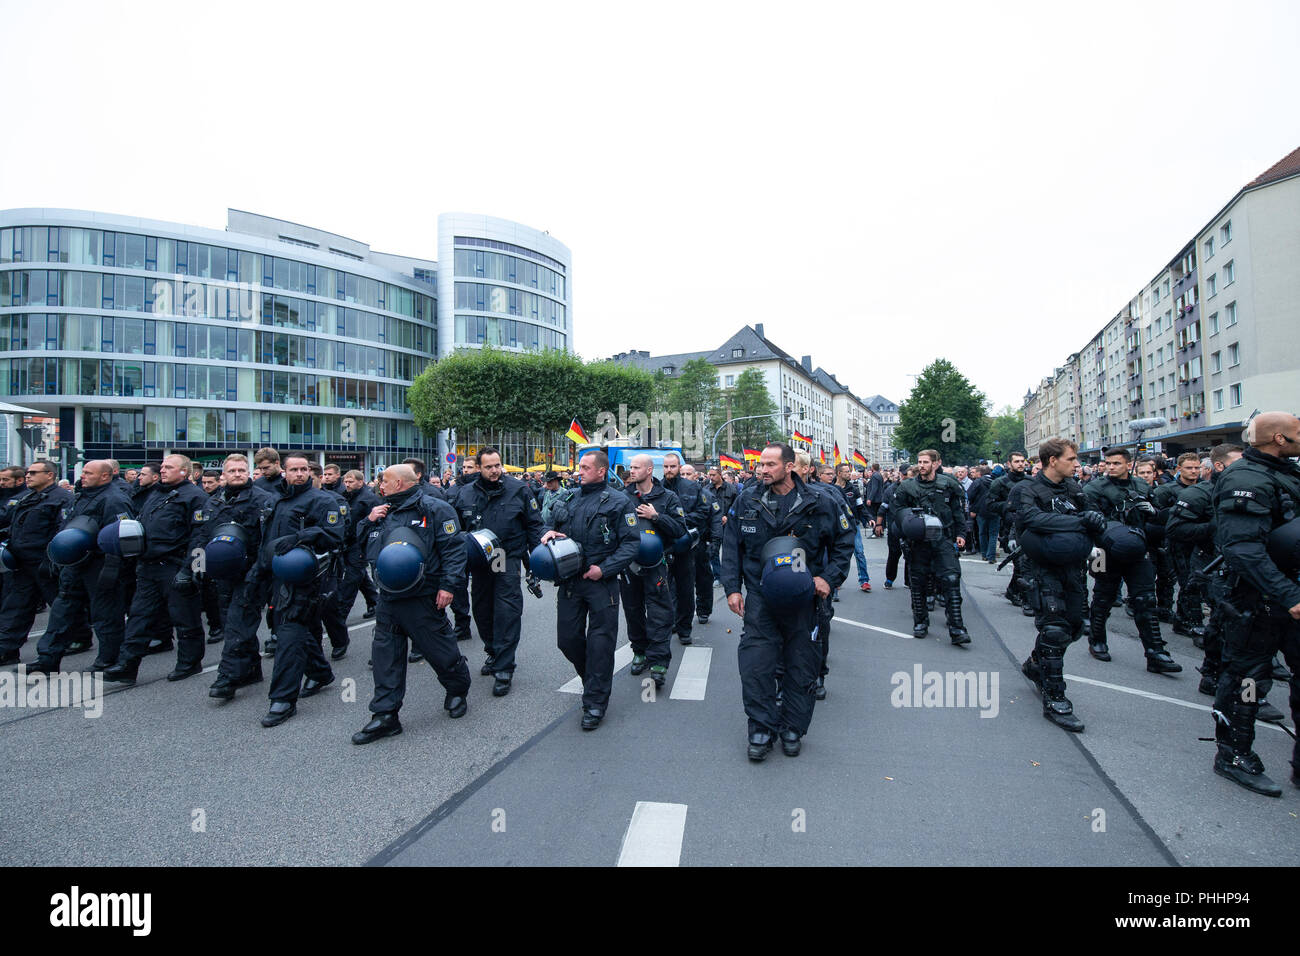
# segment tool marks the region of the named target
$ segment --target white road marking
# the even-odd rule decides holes
[[[670,695],[670,699],[689,700],[704,700],[706,692],[711,662],[712,648],[695,646],[688,646],[683,651],[682,659]]]
[[[915,639],[913,635],[855,621],[843,618],[837,615],[832,619],[832,623],[841,623],[881,632],[896,637],[906,639]]]
[[[632,646],[628,642],[617,649],[614,658],[614,673],[616,674],[623,668],[631,663],[633,655]],[[580,678],[576,676],[558,689],[559,692],[581,695],[583,691],[582,682]]]
[[[683,804],[678,804],[638,801],[623,840],[617,864],[620,867],[675,867],[679,865],[688,807]]]
[[[200,674],[204,674],[212,672],[218,670],[220,664],[215,664],[204,668],[200,672]]]
[[[1076,682],[1105,688],[1149,699],[1173,704],[1183,707],[1209,713],[1213,709],[1209,706],[1170,697],[1139,689],[1069,674],[1063,675],[1067,682]],[[1282,727],[1273,723],[1257,720],[1255,725],[1257,728],[1262,726],[1269,727],[1280,732],[1285,732]]]

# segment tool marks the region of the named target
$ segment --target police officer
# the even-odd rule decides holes
[[[51,607],[49,623],[38,647],[38,660],[28,671],[39,670],[47,674],[58,669],[64,655],[70,651],[67,638],[73,622],[87,615],[98,638],[100,649],[92,670],[101,671],[115,663],[123,640],[125,609],[119,579],[122,558],[101,552],[95,541],[99,530],[117,520],[133,517],[130,499],[114,481],[108,461],[98,460],[85,463],[63,530],[86,537],[86,553],[58,571],[59,592]],[[77,518],[90,524],[79,528],[68,528]]]
[[[144,550],[137,560],[137,583],[118,663],[104,671],[105,680],[134,684],[141,659],[147,652],[151,630],[166,607],[168,626],[180,629],[176,666],[167,676],[168,681],[178,681],[201,672],[205,640],[199,617],[198,587],[191,561],[191,552],[201,544],[205,526],[207,498],[189,479],[191,461],[183,455],[166,456],[160,467],[160,479],[145,500],[138,516],[145,535]]]
[[[46,552],[50,541],[58,531],[72,504],[72,493],[58,486],[53,464],[41,461],[30,464],[26,472],[26,491],[8,501],[0,515],[0,533],[7,536],[6,547],[15,566],[8,574],[0,610],[0,666],[20,662],[20,647],[26,642],[39,606],[54,604],[58,589],[58,578]]]
[[[1155,570],[1152,561],[1143,553],[1130,559],[1119,560],[1112,550],[1107,549],[1104,560],[1092,565],[1095,581],[1090,609],[1089,650],[1093,657],[1102,661],[1110,661],[1106,630],[1106,625],[1121,584],[1127,584],[1139,634],[1145,649],[1148,671],[1155,673],[1177,673],[1183,669],[1168,653],[1161,635],[1156,611]],[[1151,486],[1139,476],[1129,474],[1130,453],[1124,448],[1110,448],[1105,451],[1106,474],[1091,481],[1084,489],[1089,509],[1100,512],[1109,523],[1144,529],[1146,522],[1157,510],[1150,500]]]
[[[712,613],[715,576],[712,569],[720,549],[724,512],[722,506],[716,499],[708,482],[700,480],[694,467],[688,463],[682,466],[682,475],[700,486],[702,495],[709,512],[709,521],[697,546],[697,555],[695,561],[695,610],[699,624],[707,624]]]
[[[1031,478],[1015,483],[1007,506],[1016,519],[1015,537],[1023,551],[1024,601],[1034,611],[1037,636],[1033,650],[1022,666],[1022,672],[1041,690],[1044,717],[1067,731],[1082,732],[1085,724],[1074,714],[1071,701],[1066,697],[1063,658],[1068,646],[1082,635],[1085,621],[1086,587],[1085,565],[1092,548],[1092,536],[1105,528],[1105,519],[1098,512],[1089,510],[1082,488],[1073,476],[1078,461],[1076,442],[1055,436],[1039,446],[1039,457],[1044,467]]]
[[[516,664],[515,657],[520,638],[523,603],[520,575],[524,559],[539,543],[544,530],[537,501],[522,481],[504,474],[500,452],[491,445],[479,449],[477,480],[466,486],[456,498],[463,530],[468,534],[482,530],[494,532],[502,554],[471,563],[470,575],[473,617],[486,651],[486,659],[481,674],[494,676],[493,695],[500,697],[509,693]],[[473,541],[467,541],[467,548],[477,547]]]
[[[1155,569],[1156,578],[1157,618],[1160,622],[1170,623],[1174,620],[1173,609],[1174,590],[1177,578],[1175,567],[1165,541],[1164,525],[1168,515],[1167,509],[1172,505],[1177,493],[1177,480],[1162,481],[1155,459],[1145,458],[1138,462],[1135,469],[1137,476],[1147,482],[1151,489],[1150,500],[1157,512],[1146,520],[1145,529],[1149,556]]]
[[[1152,497],[1163,530],[1164,544],[1163,551],[1172,566],[1178,587],[1178,601],[1172,629],[1175,633],[1191,637],[1204,638],[1202,603],[1204,599],[1204,592],[1195,579],[1190,579],[1198,535],[1194,533],[1191,538],[1184,537],[1178,541],[1172,540],[1170,524],[1176,512],[1188,510],[1178,505],[1183,493],[1199,484],[1200,456],[1195,453],[1186,453],[1178,457],[1175,479],[1154,489]],[[1203,497],[1209,506],[1206,510],[1212,513],[1212,500],[1207,493]],[[1212,543],[1212,530],[1207,541]],[[1185,529],[1191,527],[1182,520]],[[1198,568],[1209,562],[1202,562]]]
[[[607,484],[608,458],[599,448],[583,454],[578,467],[580,487],[552,505],[551,526],[542,536],[543,543],[568,536],[583,549],[580,573],[559,583],[557,603],[557,646],[574,667],[583,684],[581,726],[586,732],[597,728],[607,713],[614,668],[614,656],[618,627],[619,577],[635,559],[641,542],[633,503],[625,493]]]
[[[822,654],[817,641],[818,608],[846,578],[852,554],[852,523],[829,496],[812,492],[797,474],[794,449],[783,443],[769,443],[760,454],[758,484],[740,492],[728,516],[722,552],[723,584],[731,611],[743,617],[744,627],[738,649],[743,701],[748,720],[748,758],[759,762],[768,755],[778,734],[785,754],[797,757],[811,721]],[[809,576],[811,588],[791,594],[788,589]],[[782,699],[777,698],[777,669],[781,670]],[[764,555],[773,540],[779,554]],[[781,541],[787,537],[795,539],[782,548]]]
[[[868,509],[865,489],[861,481],[852,477],[852,466],[846,461],[834,466],[833,482],[829,479],[822,479],[833,484],[843,499],[856,528],[862,523],[874,524],[874,511],[878,510],[879,502],[878,497],[872,508]],[[855,533],[854,552],[860,591],[870,592],[871,588],[864,547],[860,533]],[[876,494],[880,495],[882,491],[877,489]]]
[[[464,582],[466,562],[465,543],[453,509],[447,502],[421,492],[415,470],[407,465],[394,465],[384,470],[381,487],[385,500],[358,521],[358,534],[367,541],[367,556],[374,568],[380,595],[371,650],[375,688],[369,707],[373,718],[350,739],[359,746],[402,731],[398,714],[404,700],[408,659],[408,639],[423,652],[445,690],[444,707],[452,719],[467,713],[467,696],[471,681],[468,665],[449,628],[445,610],[451,604],[454,590]],[[408,567],[415,570],[408,580],[396,580]]]
[[[205,578],[212,582],[218,593],[223,637],[223,644],[217,679],[208,691],[211,698],[223,700],[234,699],[237,688],[261,682],[263,678],[257,635],[263,612],[270,598],[270,580],[249,573],[261,550],[263,520],[270,515],[279,496],[252,481],[247,458],[241,454],[231,454],[223,462],[224,485],[210,499],[205,541],[205,554],[212,552],[212,537],[226,525],[236,524],[243,530],[245,539],[240,546],[228,541],[221,546],[243,548],[243,558],[229,567],[219,569],[209,565]]]
[[[902,482],[892,499],[890,512],[901,537],[909,542],[907,559],[915,637],[922,638],[928,634],[929,618],[926,600],[932,573],[943,594],[950,638],[954,646],[971,642],[961,615],[960,570],[956,549],[964,548],[968,524],[965,494],[959,482],[941,471],[941,460],[936,450],[921,450],[917,458],[918,475]],[[921,527],[920,514],[937,516],[943,531],[934,541],[908,535],[909,529]]]
[[[711,513],[699,483],[682,476],[682,460],[676,453],[670,452],[663,457],[663,486],[676,495],[684,512],[688,533],[694,532],[691,542],[681,550],[674,550],[669,563],[675,602],[675,619],[674,632],[683,646],[692,643],[692,619],[695,602],[695,564],[698,554],[706,553],[699,550],[699,539],[706,534],[711,518]]]
[[[459,513],[458,501],[460,496],[476,482],[478,477],[478,461],[474,454],[463,459],[461,477],[451,488],[439,488],[429,483],[421,484],[423,494],[439,497],[448,503]],[[456,639],[462,641],[471,639],[471,606],[468,591],[468,577],[454,592],[451,607]],[[408,458],[403,463],[410,465],[422,479],[425,467],[420,459]],[[417,662],[421,659],[419,650],[415,648],[411,655],[410,662]]]
[[[269,492],[278,499],[283,491],[284,479],[279,452],[275,448],[265,447],[258,450],[254,456],[254,467],[258,474],[253,483],[260,488]]]
[[[339,598],[342,585],[344,552],[347,546],[349,537],[348,530],[353,521],[347,500],[337,482],[327,487],[325,480],[326,471],[313,462],[310,466],[314,484],[321,492],[328,495],[334,500],[343,539],[334,560],[325,574],[321,578],[321,611],[318,622],[313,628],[313,636],[318,643],[323,641],[322,629],[328,634],[331,646],[331,660],[338,660],[346,655],[350,642],[347,621],[350,604],[345,608]],[[338,472],[337,466],[331,466],[335,477]]]
[[[738,493],[738,487],[735,482],[724,479],[719,467],[710,467],[708,474],[708,490],[719,507],[722,525],[726,524],[726,517]],[[715,584],[720,584],[721,578],[720,551],[723,536],[720,530],[713,541],[709,556],[711,571]]]
[[[1016,527],[1016,516],[1009,506],[1011,492],[1022,482],[1031,478],[1026,472],[1027,457],[1023,451],[1012,451],[1009,457],[1007,472],[994,480],[987,497],[987,513],[999,519],[999,545],[1007,555],[1011,553],[1010,538]],[[1033,609],[1024,607],[1023,594],[1024,586],[1021,568],[1021,555],[1017,554],[1012,560],[1012,576],[1004,595],[1009,602],[1024,609],[1027,616],[1033,614]]]
[[[272,704],[260,723],[267,728],[277,726],[295,715],[298,697],[311,697],[333,682],[334,676],[317,636],[327,574],[334,559],[323,557],[341,549],[344,538],[343,521],[338,498],[313,486],[308,458],[304,454],[288,453],[283,459],[285,485],[264,523],[262,548],[247,580],[263,589],[270,580],[273,628],[278,642],[268,695]],[[308,574],[301,578],[276,574],[276,558],[284,558],[283,566],[287,566],[295,549],[305,549],[316,560]]]
[[[675,616],[673,591],[667,567],[667,551],[686,531],[685,514],[676,495],[665,487],[653,474],[653,460],[649,454],[637,454],[629,463],[624,490],[635,506],[639,534],[649,525],[661,544],[661,554],[658,561],[633,563],[620,577],[620,590],[630,643],[634,653],[630,674],[639,675],[648,668],[657,687],[663,686],[671,659],[671,633]]]
[[[362,619],[370,619],[375,616],[378,594],[375,585],[368,575],[365,557],[366,540],[356,534],[357,522],[367,516],[373,508],[382,504],[381,499],[366,485],[362,471],[350,469],[342,478],[343,494],[346,499],[351,519],[347,531],[343,564],[343,579],[339,594],[339,602],[346,613],[350,612],[359,591],[364,597],[366,608]]]
[[[1228,568],[1221,672],[1215,702],[1217,752],[1214,771],[1255,792],[1280,797],[1282,789],[1265,774],[1262,760],[1252,750],[1258,705],[1272,686],[1272,659],[1280,648],[1293,673],[1300,668],[1300,576],[1300,469],[1293,459],[1300,454],[1300,418],[1284,411],[1258,414],[1246,431],[1250,444],[1241,459],[1223,471],[1215,488],[1216,542]],[[1293,722],[1300,718],[1300,682],[1290,681],[1290,705]],[[1300,787],[1300,746],[1297,742],[1292,755],[1292,783]]]
[[[1221,666],[1226,572],[1221,567],[1207,576],[1203,570],[1216,560],[1214,494],[1219,478],[1227,467],[1242,457],[1243,446],[1225,443],[1214,447],[1210,454],[1211,472],[1209,479],[1183,488],[1168,518],[1166,531],[1177,560],[1189,566],[1186,586],[1189,602],[1195,602],[1195,611],[1199,616],[1201,600],[1210,605],[1211,615],[1207,626],[1190,628],[1194,640],[1204,652],[1198,691],[1207,696],[1216,696]],[[1282,721],[1285,715],[1261,696],[1257,696],[1258,707],[1257,720]]]

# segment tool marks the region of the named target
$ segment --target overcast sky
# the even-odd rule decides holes
[[[1024,4],[513,3],[81,3],[0,1],[7,114],[0,155],[0,207],[67,206],[223,228],[229,206],[329,229],[388,252],[435,258],[438,212],[485,212],[549,231],[573,250],[575,350],[590,359],[637,347],[660,353],[713,349],[744,324],[765,323],[767,337],[795,356],[807,354],[859,394],[905,399],[915,373],[937,356],[949,357],[996,405],[1013,404],[1114,315],[1242,185],[1300,144],[1295,63],[1300,44],[1300,5],[1293,2]]]

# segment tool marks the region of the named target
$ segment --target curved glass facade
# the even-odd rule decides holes
[[[543,348],[572,350],[569,308],[571,293],[570,259],[568,249],[548,234],[492,217],[448,214],[439,218],[439,246],[444,294],[442,348],[491,346],[500,348],[526,350]]]
[[[369,468],[412,455],[429,458],[436,453],[434,441],[414,427],[405,395],[412,379],[437,355],[436,262],[404,274],[363,261],[357,252],[316,252],[306,240],[205,230],[62,210],[0,211],[0,395],[59,419],[61,441],[74,442],[90,458],[112,456],[125,462],[156,461],[165,449],[195,453],[209,459],[266,445],[320,451],[326,459]]]

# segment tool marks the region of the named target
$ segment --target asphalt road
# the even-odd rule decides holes
[[[262,729],[266,683],[223,705],[205,696],[214,674],[168,684],[173,655],[148,657],[136,687],[105,686],[102,716],[88,719],[80,709],[0,708],[0,860],[9,865],[375,864],[716,865],[892,864],[897,865],[1295,865],[1300,862],[1300,791],[1288,784],[1281,800],[1254,796],[1212,773],[1210,699],[1196,693],[1198,653],[1186,638],[1166,634],[1183,674],[1147,674],[1133,622],[1120,611],[1111,617],[1112,663],[1096,662],[1076,643],[1065,657],[1070,696],[1088,729],[1077,736],[1044,721],[1037,692],[1018,671],[1033,642],[1033,624],[1000,596],[1010,574],[969,558],[962,563],[970,646],[952,647],[937,609],[927,640],[912,640],[907,589],[883,589],[884,543],[867,540],[873,592],[859,593],[852,573],[832,627],[828,698],[818,704],[801,756],[787,759],[778,748],[760,765],[748,761],[736,655],[740,624],[720,600],[688,650],[675,643],[668,684],[657,694],[627,670],[624,644],[609,714],[598,731],[581,733],[572,669],[554,646],[554,588],[527,605],[513,693],[493,699],[478,638],[461,644],[475,676],[468,716],[453,722],[442,708],[443,692],[428,664],[411,665],[401,735],[358,748],[348,739],[368,718],[370,624],[353,611],[352,649],[334,668],[339,680],[280,728]],[[919,673],[970,674],[984,698],[938,700],[903,692]],[[1274,780],[1288,781],[1291,738],[1261,723],[1256,746]],[[1271,697],[1286,711],[1284,684]],[[65,663],[89,666],[91,653]]]

